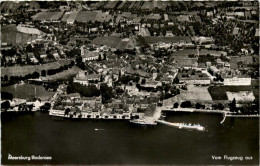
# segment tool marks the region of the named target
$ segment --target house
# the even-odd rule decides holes
[[[232,34],[234,35],[238,35],[239,33],[239,28],[237,27],[236,26],[233,30]]]
[[[209,11],[205,14],[209,17],[213,17],[214,14],[213,11]]]
[[[224,67],[225,67],[229,69],[230,67],[230,63],[226,62],[225,61]]]
[[[102,106],[101,99],[101,97],[83,97],[82,99],[83,105],[83,109],[84,111],[88,110],[87,108],[91,109],[89,111],[93,112],[92,111],[93,109],[97,109],[100,110]]]
[[[171,84],[173,80],[173,79],[167,76],[165,76],[161,78],[160,81],[165,84]]]
[[[251,12],[247,10],[245,12],[245,18],[247,19],[251,19],[252,17]]]
[[[113,80],[111,76],[109,75],[107,75],[104,80],[105,84],[106,82],[108,86],[112,87],[113,85]]]
[[[183,82],[187,84],[198,85],[209,85],[210,83],[210,78],[204,73],[195,73],[195,75],[191,75],[187,77],[181,77],[179,78],[180,82]]]
[[[58,53],[59,52],[55,52],[54,51],[53,56],[56,60],[60,59],[60,57]]]
[[[28,53],[28,60],[29,58],[31,62],[34,63],[38,63],[39,62],[38,59],[36,59],[33,53]]]
[[[91,61],[100,59],[99,58],[99,53],[97,52],[90,51],[86,49],[85,50],[82,46],[81,48],[81,52],[82,62]]]
[[[155,81],[147,80],[144,85],[141,86],[151,88],[156,88],[163,85],[162,84],[162,83],[158,81]]]
[[[244,75],[240,76],[224,76],[224,85],[235,86],[251,85],[251,77],[247,76],[243,76]]]
[[[141,109],[146,109],[149,105],[150,104],[148,100],[142,100],[141,99],[140,104]]]
[[[61,100],[61,105],[66,107],[70,107],[70,108],[77,105],[77,106],[81,106],[82,105],[81,98],[79,93],[69,93],[71,94],[60,95],[59,98],[60,102]]]
[[[259,37],[259,29],[256,29],[255,32],[255,37]]]
[[[141,37],[142,36],[151,36],[150,31],[146,28],[140,28]]]
[[[137,75],[143,78],[151,78],[151,74],[139,69],[140,70],[134,70],[130,68],[127,68],[125,72],[125,75],[132,75],[136,76]]]
[[[165,37],[170,37],[174,36],[172,32],[173,31],[166,31],[166,33]]]
[[[84,71],[80,71],[76,76],[75,78],[74,76],[73,82],[75,82],[79,83],[83,85],[89,85],[91,83],[96,83],[100,81],[100,75],[98,74],[94,74],[86,75]]]
[[[219,69],[218,69],[214,66],[210,66],[209,68],[209,72],[213,75],[216,76],[214,75],[219,74]]]
[[[168,22],[168,26],[173,26],[175,24],[172,22]]]
[[[164,20],[167,21],[168,21],[169,17],[168,18],[168,14],[164,14]]]
[[[198,61],[197,63],[198,59],[196,58],[192,58],[177,56],[179,57],[175,57],[175,62],[177,66],[177,67],[181,67],[188,68],[198,67]]]
[[[211,37],[206,37],[202,36],[196,37],[197,36],[193,37],[192,36],[192,40],[196,42],[196,43],[203,44],[209,44],[214,43],[214,39]]]
[[[46,59],[47,58],[47,54],[41,54],[40,57],[42,59]]]

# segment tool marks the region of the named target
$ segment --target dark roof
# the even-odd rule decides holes
[[[144,37],[147,42],[150,43],[157,43],[159,42],[172,43],[182,42],[191,43],[191,38],[187,36],[182,36],[166,37],[150,36],[146,36]]]
[[[101,45],[105,45],[111,47],[116,48],[116,47],[121,40],[121,38],[114,36],[108,36],[106,37],[99,37],[95,38],[92,42],[92,44]]]

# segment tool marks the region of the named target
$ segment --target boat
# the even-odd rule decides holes
[[[198,124],[196,124],[192,125],[191,123],[187,124],[183,123],[180,123],[178,124],[180,129],[182,128],[193,129],[200,131],[204,131],[205,129],[206,128]]]
[[[180,129],[196,130],[200,131],[204,131],[205,129],[206,128],[202,126],[198,124],[199,125],[194,124],[193,126],[190,122],[189,124],[183,123],[174,123],[168,122],[161,120],[157,120],[157,122],[170,126],[179,128]]]
[[[130,122],[135,124],[142,125],[157,125],[157,123],[153,121],[149,121],[149,123],[147,120],[143,119],[133,119],[135,120],[130,120]]]

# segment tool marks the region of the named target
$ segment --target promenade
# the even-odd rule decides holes
[[[162,111],[166,111],[181,112],[197,112],[212,113],[223,113],[221,114],[226,113],[230,113],[230,111],[220,110],[211,110],[213,109],[209,110],[207,109],[203,109],[187,108],[175,108],[163,107],[158,107],[158,109]]]

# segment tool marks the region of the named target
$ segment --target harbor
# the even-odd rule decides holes
[[[167,112],[165,120],[169,122],[180,122],[196,124],[200,124],[206,128],[207,132],[191,131],[187,129],[181,129],[157,123],[157,125],[149,127],[133,124],[127,120],[79,119],[81,120],[66,118],[62,120],[53,120],[48,113],[38,112],[2,112],[2,138],[9,138],[3,140],[2,154],[5,164],[11,163],[11,160],[6,160],[9,152],[12,156],[18,152],[22,154],[28,154],[33,153],[41,156],[46,155],[52,156],[53,160],[47,161],[38,161],[39,164],[68,164],[71,159],[75,160],[75,164],[84,164],[86,163],[101,164],[100,157],[108,164],[113,165],[116,163],[130,161],[129,164],[133,165],[137,164],[150,165],[153,163],[160,165],[169,165],[174,162],[175,164],[186,165],[194,164],[195,165],[216,164],[216,162],[206,163],[201,160],[207,160],[211,158],[210,154],[221,154],[227,150],[231,153],[235,153],[238,151],[250,151],[253,155],[254,160],[240,162],[237,164],[256,164],[258,160],[258,140],[251,137],[258,137],[258,124],[259,120],[256,118],[239,118],[227,117],[224,126],[218,123],[223,119],[220,114],[189,113],[187,112]],[[23,133],[34,134],[34,137],[25,137]],[[189,161],[183,159],[182,156],[189,156]],[[242,145],[244,146],[233,146],[230,149],[230,144]],[[216,146],[217,143],[219,148],[208,148]],[[213,136],[218,142],[212,141]],[[50,151],[51,146],[56,151]],[[64,154],[70,156],[64,159]],[[130,156],[126,159],[122,156]],[[225,164],[231,164],[235,162],[229,162]],[[146,155],[149,159],[143,158]],[[18,160],[15,164],[19,165]],[[251,143],[245,143],[246,140]],[[172,149],[180,149],[177,151]],[[17,149],[12,148],[17,147]]]
[[[183,123],[175,123],[164,121],[166,120],[161,120],[161,119],[166,117],[162,115],[162,109],[156,107],[156,109],[152,117],[147,116],[143,116],[139,118],[134,118],[136,117],[131,114],[126,114],[118,115],[120,114],[115,114],[112,116],[102,113],[78,113],[66,114],[65,111],[60,111],[50,110],[49,115],[51,116],[68,118],[77,119],[105,119],[118,119],[127,120],[131,123],[138,125],[145,126],[155,126],[159,124],[157,123],[180,129],[184,129],[200,131],[205,131],[205,127],[202,126],[198,124],[194,124],[188,123],[189,124]],[[202,110],[198,111],[201,112],[201,111]],[[190,112],[192,111],[187,111]]]

